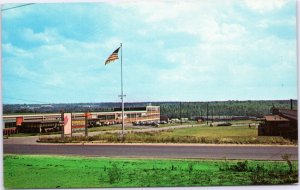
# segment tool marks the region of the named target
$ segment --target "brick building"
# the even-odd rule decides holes
[[[281,136],[287,138],[294,139],[298,139],[298,119],[297,110],[287,109],[272,108],[272,113],[273,114],[264,116],[264,120],[263,121],[259,126],[258,131],[258,135],[261,136]]]
[[[60,113],[54,114],[43,114],[21,115],[7,115],[3,116],[4,131],[8,131],[8,127],[9,129],[15,128],[19,132],[43,132],[50,131],[54,129],[61,130],[61,125],[63,121],[62,117]],[[122,113],[121,109],[117,108],[110,112],[91,112],[87,114],[83,113],[72,113],[72,130],[85,129],[85,120],[89,126],[96,123],[100,125],[105,125],[122,124]],[[125,108],[124,113],[124,123],[130,123],[140,121],[155,121],[155,122],[160,120],[160,106],[147,106],[145,107]]]

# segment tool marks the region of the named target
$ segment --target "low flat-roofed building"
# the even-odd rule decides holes
[[[7,115],[3,116],[3,121],[5,128],[13,127],[17,128],[19,132],[46,132],[55,128],[57,130],[61,130],[61,126],[63,122],[62,116],[59,112],[54,114],[42,114],[20,115]],[[121,108],[115,108],[114,111],[108,112],[90,112],[87,114],[82,112],[78,113],[72,113],[72,131],[74,128],[74,131],[84,129],[85,127],[85,117],[87,117],[87,124],[90,125],[98,123],[102,125],[122,124],[122,113]],[[160,106],[146,106],[144,107],[140,107],[124,108],[124,123],[130,123],[140,121],[160,121]]]
[[[281,136],[286,138],[297,139],[298,139],[298,123],[297,110],[282,109],[276,108],[272,108],[272,115],[268,115],[264,116],[264,118],[262,122],[259,126],[258,135],[261,136]]]

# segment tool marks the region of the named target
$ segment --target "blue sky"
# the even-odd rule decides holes
[[[268,0],[264,1],[246,0],[226,0],[221,2],[216,0],[186,1],[173,0],[148,2],[144,1],[120,1],[93,3],[68,3],[36,4],[2,12],[2,103],[67,103],[120,101],[120,62],[117,61],[105,66],[104,62],[113,51],[123,42],[124,93],[127,95],[125,100],[130,102],[139,101],[197,101],[230,100],[293,99],[297,98],[296,27],[296,4],[294,0]],[[16,4],[7,4],[3,8],[14,6]]]

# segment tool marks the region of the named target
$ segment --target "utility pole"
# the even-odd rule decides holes
[[[89,112],[85,112],[85,137],[89,136],[88,135],[88,118]]]
[[[212,124],[214,120],[214,107],[212,107]]]
[[[63,142],[64,140],[64,112],[65,111],[61,110],[61,138]]]
[[[207,126],[208,124],[208,102],[207,104]]]
[[[182,126],[182,102],[180,102],[180,122]]]

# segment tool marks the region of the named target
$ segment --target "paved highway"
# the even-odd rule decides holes
[[[49,145],[43,144],[24,144],[4,143],[4,153],[21,154],[36,154],[59,155],[72,155],[85,156],[108,157],[117,157],[138,158],[142,157],[153,158],[196,158],[219,159],[244,159],[267,160],[282,160],[281,156],[284,154],[291,154],[291,160],[298,160],[298,147],[292,146],[263,146],[219,145],[190,145],[186,144],[182,145],[167,145],[163,144],[153,145],[145,145],[141,144],[137,145],[127,144],[123,145],[113,144],[103,144],[93,145],[89,144],[82,145],[78,144],[66,145],[53,144]]]

